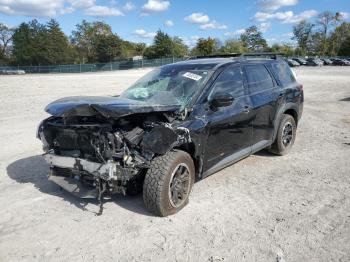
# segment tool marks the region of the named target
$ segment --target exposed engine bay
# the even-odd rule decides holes
[[[176,126],[175,116],[162,112],[132,114],[118,118],[109,118],[99,114],[88,116],[52,116],[41,123],[38,130],[38,137],[43,142],[44,158],[51,165],[49,179],[72,193],[84,198],[98,198],[101,204],[100,213],[102,212],[102,197],[104,193],[110,193],[135,194],[142,188],[142,181],[151,160],[157,155],[161,155],[179,145],[190,142],[190,134],[187,128]]]

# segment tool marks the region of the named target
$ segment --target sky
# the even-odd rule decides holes
[[[319,13],[326,10],[342,13],[345,20],[350,22],[350,0],[0,0],[0,22],[13,27],[35,18],[44,23],[53,18],[59,22],[64,32],[69,36],[77,23],[84,19],[88,21],[104,21],[112,26],[112,30],[124,39],[136,42],[152,43],[155,32],[160,29],[168,33],[172,36],[180,36],[188,46],[193,46],[199,37],[214,37],[224,41],[229,38],[236,38],[249,26],[256,24],[270,44],[277,42],[290,42],[293,25],[304,19],[313,22]]]

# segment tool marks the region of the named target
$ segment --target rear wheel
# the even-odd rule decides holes
[[[280,155],[286,155],[291,149],[294,143],[296,135],[296,124],[294,119],[291,115],[285,114],[283,114],[280,122],[275,141],[272,145],[270,151],[275,154]]]
[[[146,174],[143,187],[143,197],[145,205],[150,211],[159,216],[167,216],[176,213],[185,206],[186,206],[189,200],[189,196],[194,182],[195,174],[195,170],[192,158],[188,153],[180,150],[175,150],[169,152],[162,156],[159,156],[153,159],[150,167]]]

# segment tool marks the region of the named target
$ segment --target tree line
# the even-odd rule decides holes
[[[283,53],[289,56],[298,55],[343,56],[350,56],[350,23],[345,22],[341,14],[327,11],[318,15],[314,23],[306,21],[301,21],[293,27],[293,34],[291,38],[297,44],[282,43],[269,46],[262,33],[257,26],[250,26],[238,37],[221,42],[218,38],[199,38],[193,48],[189,48],[180,37],[172,37],[168,34],[160,30],[156,34],[152,44],[148,46],[144,43],[136,43],[125,40],[112,31],[111,26],[103,22],[88,22],[84,20],[76,25],[70,36],[65,35],[57,21],[53,19],[42,25],[36,20],[21,24],[16,28],[11,28],[0,22],[0,64],[21,65],[45,65],[68,64],[103,63],[139,56],[149,59],[165,57],[175,57],[198,56],[216,54],[254,52],[262,51]]]

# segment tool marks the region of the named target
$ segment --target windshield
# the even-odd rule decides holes
[[[166,66],[152,71],[143,77],[120,95],[123,97],[134,100],[141,101],[152,104],[171,105],[178,105],[182,107],[187,105],[198,91],[200,91],[209,77],[210,71],[206,69],[201,70],[192,66],[170,65],[172,66]]]

